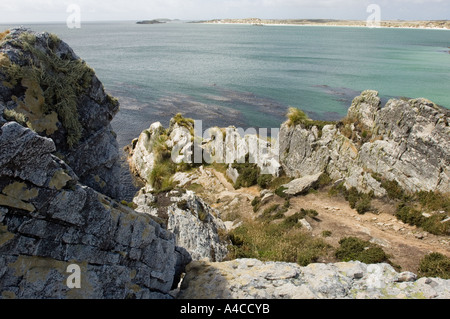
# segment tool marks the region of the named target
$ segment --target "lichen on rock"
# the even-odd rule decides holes
[[[2,113],[4,118],[9,121],[14,121],[33,130],[43,136],[49,137],[54,141],[57,150],[74,170],[82,182],[113,197],[120,196],[119,170],[120,170],[118,145],[111,128],[110,123],[119,108],[119,102],[106,93],[102,85],[86,62],[79,58],[69,46],[55,35],[47,33],[36,33],[24,28],[16,28],[9,31],[0,46],[0,99],[6,106]],[[96,182],[95,175],[99,175],[108,186]]]

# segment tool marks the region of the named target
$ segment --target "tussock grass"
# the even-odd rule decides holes
[[[305,123],[305,122],[309,121],[309,119],[305,112],[297,108],[291,107],[288,110],[286,117],[288,118],[287,125],[290,127]]]
[[[286,117],[287,117],[287,124],[289,127],[296,126],[301,124],[304,128],[309,129],[315,126],[319,129],[319,139],[322,135],[323,128],[327,125],[335,125],[336,122],[329,121],[325,121],[313,120],[308,117],[305,112],[297,108],[291,107],[288,110]]]
[[[2,41],[10,32],[10,30],[5,30],[4,32],[0,32],[0,41]]]

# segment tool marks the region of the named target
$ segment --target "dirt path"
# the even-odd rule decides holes
[[[350,208],[349,204],[343,199],[332,197],[324,193],[316,193],[301,197],[296,197],[291,200],[291,204],[293,208],[315,209],[319,213],[318,217],[319,221],[311,220],[312,232],[315,236],[322,236],[322,231],[331,231],[331,236],[324,240],[337,247],[340,239],[344,237],[353,236],[375,243],[383,247],[384,251],[391,256],[393,262],[402,266],[402,270],[406,270],[416,272],[420,262],[423,256],[431,252],[439,252],[450,257],[450,238],[442,236],[437,236],[427,233],[416,227],[405,224],[398,220],[391,214],[382,212],[378,214],[368,213],[360,216],[355,210]]]
[[[443,236],[435,236],[415,227],[403,223],[394,217],[392,207],[382,207],[380,214],[367,213],[361,216],[342,198],[329,196],[327,192],[318,192],[299,197],[295,197],[290,200],[291,206],[286,216],[304,209],[315,209],[319,214],[316,220],[307,218],[312,227],[312,236],[323,238],[334,247],[338,248],[340,238],[352,236],[370,241],[383,247],[384,251],[389,255],[393,263],[400,265],[403,271],[411,271],[416,273],[421,260],[427,253],[438,252],[450,257],[450,238]],[[253,198],[260,195],[260,190],[257,186],[235,190],[233,186],[222,173],[210,168],[206,168],[200,172],[194,182],[201,184],[203,188],[202,197],[212,206],[221,212],[221,217],[230,221],[256,217],[251,202]],[[285,200],[274,196],[265,205],[270,205],[274,203],[283,204]],[[331,231],[331,236],[323,237],[323,231]]]

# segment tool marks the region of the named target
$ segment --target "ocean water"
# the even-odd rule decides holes
[[[151,25],[138,25],[133,22],[106,23],[84,23],[80,29],[68,29],[65,24],[24,25],[36,31],[47,31],[55,33],[65,41],[94,69],[108,92],[120,99],[121,111],[112,122],[121,146],[128,144],[153,122],[160,121],[166,126],[171,116],[179,112],[204,122],[204,127],[235,125],[237,127],[278,127],[284,121],[287,108],[291,106],[302,108],[314,119],[336,120],[345,116],[353,98],[366,89],[378,90],[384,101],[393,97],[425,97],[440,105],[450,107],[450,30],[381,29],[336,27],[222,25],[178,23]],[[0,26],[3,30],[12,26]]]
[[[203,122],[203,127],[224,126],[277,128],[284,121],[287,108],[292,106],[304,109],[313,119],[336,120],[345,116],[353,98],[366,89],[378,90],[384,102],[393,97],[425,97],[442,106],[450,107],[450,30],[382,29],[336,27],[219,25],[176,23],[152,25],[138,25],[133,22],[110,22],[104,23],[84,23],[80,29],[68,29],[65,24],[23,25],[35,31],[47,31],[55,33],[71,46],[95,71],[109,93],[120,99],[121,110],[112,123],[121,147],[128,144],[156,120],[167,126],[170,118],[178,112]],[[2,30],[13,26],[0,25]]]

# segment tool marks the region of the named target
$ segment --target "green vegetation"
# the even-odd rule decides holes
[[[287,194],[283,191],[287,190],[287,188],[283,186],[281,186],[275,190],[275,194],[280,197],[283,198],[288,198],[291,196]]]
[[[336,250],[335,256],[341,261],[347,262],[350,261],[360,261],[367,264],[381,263],[386,262],[390,263],[389,259],[385,252],[378,246],[369,242],[353,237],[347,237],[339,240],[340,247]]]
[[[390,181],[383,178],[378,174],[372,174],[372,177],[377,180],[386,191],[388,200],[394,201],[398,203],[395,215],[400,220],[410,225],[419,227],[430,233],[437,235],[450,235],[450,221],[442,222],[449,217],[448,213],[450,208],[450,198],[447,196],[438,192],[425,192],[425,191],[409,194],[402,189],[397,181]],[[372,210],[371,203],[373,197],[373,193],[366,194],[358,192],[356,188],[346,189],[343,183],[331,188],[330,193],[331,196],[342,195],[349,203],[352,208],[356,209],[359,214],[363,214]],[[428,212],[431,216],[427,217],[422,212]]]
[[[332,183],[332,179],[330,177],[327,173],[323,173],[319,178],[318,185],[318,189],[320,189],[330,185]]]
[[[400,186],[397,181],[393,180],[392,181],[382,178],[380,174],[375,173],[371,176],[380,183],[382,187],[386,190],[388,198],[394,200],[407,200],[409,199],[407,195],[404,191]]]
[[[265,209],[262,214],[258,219],[268,223],[274,220],[281,219],[285,217],[284,213],[286,213],[288,209],[284,206],[282,207],[281,208],[279,204],[273,204],[273,205]]]
[[[296,223],[291,219],[286,219],[279,223],[264,223],[252,221],[247,222],[230,233],[230,238],[233,244],[230,248],[230,256],[232,259],[239,258],[255,258],[264,261],[274,261],[295,262],[303,266],[318,261],[320,257],[324,257],[330,251],[330,246],[321,239],[317,239],[306,233],[301,231],[301,224]]]
[[[398,205],[396,213],[397,218],[405,223],[415,226],[420,227],[426,231],[433,234],[438,235],[450,235],[450,221],[443,223],[443,220],[449,217],[445,214],[434,214],[429,217],[425,217],[422,212],[418,210],[411,206],[411,203],[402,203]]]
[[[330,189],[329,194],[332,196],[341,195],[348,201],[351,208],[356,209],[359,214],[363,214],[367,212],[371,211],[371,201],[374,195],[371,193],[367,194],[358,192],[358,190],[354,187],[347,189],[344,185],[344,183],[341,183]]]
[[[437,192],[431,192],[433,191],[425,192],[427,191],[416,192],[415,197],[418,202],[429,211],[441,211],[450,212],[450,197]]]
[[[177,113],[173,118],[173,119],[180,127],[184,127],[188,129],[192,137],[194,136],[194,120],[190,118],[185,118],[181,113]]]
[[[27,119],[24,114],[16,112],[15,110],[9,109],[5,109],[3,113],[3,117],[8,121],[14,121],[25,127],[27,126]]]
[[[149,181],[155,191],[159,192],[163,192],[172,190],[175,186],[172,179],[173,174],[177,171],[175,169],[175,165],[170,164],[170,160],[165,162],[156,163],[156,164],[151,172],[149,177]]]
[[[295,213],[295,214],[288,217],[283,221],[283,224],[288,227],[301,227],[301,224],[299,224],[299,220],[303,219],[307,216],[314,218],[318,215],[317,211],[313,210],[305,210],[302,208],[300,212]]]
[[[263,174],[265,175],[260,175],[257,179],[257,184],[263,189],[267,189],[270,185],[273,179],[273,176],[268,174]]]
[[[293,179],[285,175],[280,175],[282,176],[272,178],[271,182],[268,184],[267,189],[276,190],[282,186],[292,181]]]
[[[152,146],[153,153],[155,154],[155,165],[147,178],[147,179],[152,186],[155,192],[163,192],[172,190],[175,186],[172,177],[177,171],[177,166],[171,159],[171,153],[166,143],[168,139],[167,132],[163,132],[158,136],[156,137]]]
[[[300,124],[302,124],[308,121],[309,119],[307,115],[302,110],[292,107],[290,107],[286,116],[288,120],[287,125],[291,127],[292,126],[296,126]]]
[[[324,238],[330,237],[332,236],[332,232],[328,230],[324,230],[322,233],[322,237],[326,237]]]
[[[258,178],[264,175],[260,175],[260,171],[259,167],[255,164],[248,163],[248,158],[246,162],[247,163],[236,163],[231,166],[236,169],[238,170],[239,176],[236,181],[233,188],[238,189],[242,187],[250,187],[256,185],[258,181]]]
[[[136,204],[132,202],[128,202],[124,200],[123,201],[122,199],[121,204],[128,207],[132,209],[136,209],[137,207],[137,205]]]
[[[450,279],[450,258],[443,255],[435,252],[425,256],[421,261],[418,271],[418,275],[422,277],[429,277],[436,278],[436,277],[444,279]]]
[[[310,129],[315,126],[318,128],[319,132],[319,138],[322,137],[322,131],[325,125],[335,125],[336,123],[337,122],[326,121],[312,120],[307,116],[305,112],[297,108],[291,107],[288,110],[286,117],[287,117],[287,124],[289,127],[296,126],[301,124],[304,128],[309,129]]]
[[[399,185],[397,181],[389,181],[383,178],[378,174],[372,174],[372,177],[377,180],[386,191],[388,199],[400,202],[399,203],[396,210],[396,217],[405,223],[419,227],[420,227],[426,231],[436,235],[450,235],[450,222],[441,222],[448,217],[448,213],[450,210],[450,198],[438,192],[427,191],[422,191],[412,194],[406,193]],[[425,217],[422,213],[424,212],[431,213],[431,217]],[[444,213],[435,213],[439,211]]]

